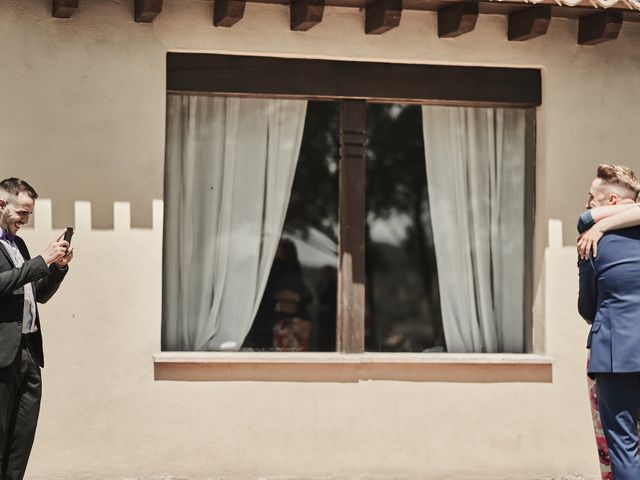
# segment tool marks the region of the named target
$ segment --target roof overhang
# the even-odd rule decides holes
[[[578,43],[582,45],[592,45],[617,38],[619,32],[624,22],[640,22],[640,0],[462,0],[249,0],[214,0],[213,26],[229,28],[242,19],[247,3],[261,3],[286,5],[290,7],[290,29],[296,31],[306,31],[321,22],[325,6],[363,9],[365,13],[364,34],[381,34],[399,26],[403,10],[438,12],[438,36],[450,38],[470,32],[475,28],[478,15],[487,14],[508,16],[508,39],[512,41],[528,40],[545,34],[552,18],[564,18],[577,19],[579,23]],[[145,23],[152,22],[162,11],[162,0],[135,0],[133,16],[136,22]],[[52,0],[52,16],[60,18],[70,18],[81,5],[81,0]]]

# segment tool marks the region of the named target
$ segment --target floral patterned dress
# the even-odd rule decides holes
[[[614,480],[613,474],[611,470],[611,466],[608,448],[599,412],[595,380],[587,376],[588,388],[596,442],[598,452],[601,475],[602,480]]]

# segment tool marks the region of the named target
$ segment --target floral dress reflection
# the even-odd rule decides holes
[[[311,319],[308,308],[312,300],[312,295],[305,283],[295,244],[290,239],[282,239],[278,247],[272,272],[276,271],[271,287],[274,296],[273,309],[273,346],[276,351],[308,351],[310,346],[311,328]]]

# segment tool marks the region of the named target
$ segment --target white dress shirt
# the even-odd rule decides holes
[[[35,322],[36,314],[36,303],[34,289],[32,283],[28,283],[23,286],[24,292],[24,301],[22,334],[37,332],[37,327]],[[16,268],[21,267],[24,263],[24,258],[14,241],[5,238],[1,238],[0,241],[9,253]],[[0,227],[0,237],[1,237],[4,232]]]

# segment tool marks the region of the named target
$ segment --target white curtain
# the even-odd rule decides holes
[[[448,352],[522,352],[524,348],[523,301],[524,261],[525,111],[521,109],[499,109],[426,106],[422,109],[427,176],[445,339]]]
[[[226,98],[168,95],[167,100],[167,126],[165,182],[165,209],[162,350],[238,350],[251,326],[261,299],[282,230],[301,144],[307,101]]]

